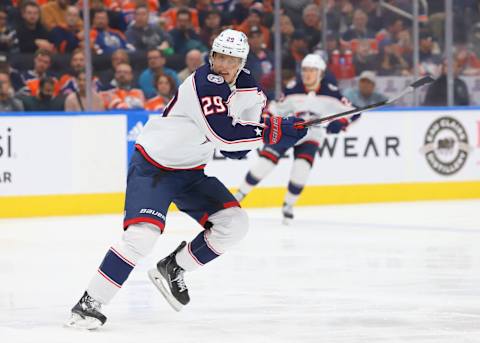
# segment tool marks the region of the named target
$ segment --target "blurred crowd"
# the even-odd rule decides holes
[[[208,63],[208,52],[214,38],[227,26],[243,31],[248,36],[251,50],[246,65],[271,99],[274,94],[273,0],[89,0],[91,29],[88,35],[93,56],[93,110],[145,108],[152,111],[161,110],[173,95],[181,82],[203,63]],[[83,29],[83,0],[2,0],[0,4],[0,111],[25,111],[54,110],[81,111],[86,107],[85,36]],[[282,39],[282,80],[284,87],[299,75],[301,59],[308,53],[319,53],[327,62],[329,74],[338,80],[355,78],[367,71],[374,82],[376,76],[408,76],[414,74],[412,20],[398,12],[386,10],[375,0],[282,0],[280,27]],[[480,6],[478,0],[454,0],[454,55],[456,82],[461,82],[461,75],[480,75]],[[422,8],[419,39],[420,57],[419,74],[440,77],[445,74],[445,9],[443,0],[428,0],[428,13]],[[412,13],[412,0],[390,0],[386,3],[407,13]],[[326,22],[322,21],[326,5]]]

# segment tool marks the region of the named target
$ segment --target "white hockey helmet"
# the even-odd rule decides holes
[[[243,32],[231,29],[226,29],[219,34],[214,40],[213,42],[209,60],[212,67],[213,65],[213,53],[219,53],[231,56],[241,58],[241,63],[235,78],[236,79],[241,71],[245,66],[249,52],[249,45],[247,36]]]
[[[307,54],[304,58],[301,63],[301,68],[309,68],[316,69],[317,71],[317,77],[315,83],[318,84],[320,83],[325,73],[326,68],[326,64],[322,57],[320,55],[314,54]],[[306,82],[304,78],[303,73],[302,74],[302,78],[304,82]]]
[[[231,29],[227,29],[223,31],[215,38],[213,42],[211,51],[231,56],[238,57],[242,59],[246,60],[249,52],[249,46],[247,36],[243,32]]]
[[[321,73],[325,72],[326,68],[326,64],[322,57],[320,55],[316,54],[307,54],[304,58],[301,63],[301,67],[303,68],[305,67],[318,69],[323,72]]]

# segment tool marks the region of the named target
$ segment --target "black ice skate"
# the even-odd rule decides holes
[[[285,225],[290,225],[290,224],[294,217],[293,212],[293,206],[285,203],[283,203],[282,209],[283,219],[282,223]]]
[[[101,326],[106,322],[107,318],[100,312],[101,308],[101,303],[100,303],[94,299],[85,291],[82,297],[76,305],[72,308],[71,313],[71,318],[67,321],[66,326],[82,329],[86,329],[91,330],[96,329]]]
[[[187,305],[190,300],[187,287],[186,287],[183,275],[185,271],[176,262],[175,257],[178,252],[186,246],[186,242],[184,240],[175,251],[157,263],[157,267],[148,271],[148,275],[151,280],[168,302],[176,311],[180,311],[183,306]]]

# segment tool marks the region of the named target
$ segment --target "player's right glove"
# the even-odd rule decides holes
[[[304,127],[295,127],[296,124],[304,122],[304,120],[296,117],[288,117],[284,118],[280,116],[265,116],[263,118],[265,126],[262,137],[265,144],[278,146],[287,148],[293,146],[307,134],[308,129]]]
[[[342,119],[338,119],[331,122],[327,125],[326,132],[330,134],[336,134],[340,132],[341,131],[345,131],[349,124],[349,120],[346,118],[340,118]]]

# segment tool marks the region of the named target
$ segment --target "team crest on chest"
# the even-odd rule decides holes
[[[224,78],[222,76],[213,74],[208,74],[207,76],[207,80],[213,83],[220,84],[224,83]]]

